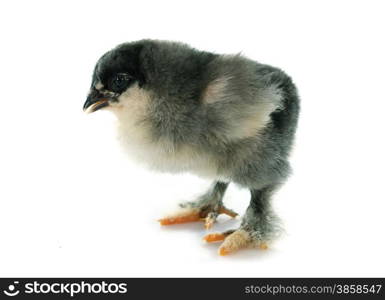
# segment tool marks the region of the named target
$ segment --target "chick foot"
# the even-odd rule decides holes
[[[221,233],[217,233],[207,234],[204,238],[205,241],[209,243],[214,242],[223,241],[218,251],[221,256],[224,256],[235,252],[243,248],[252,248],[250,247],[258,248],[264,250],[268,248],[267,242],[258,239],[251,233],[243,229],[236,230],[231,230]]]
[[[161,225],[170,225],[187,223],[191,222],[204,221],[206,230],[207,229],[211,228],[220,214],[225,214],[233,218],[235,218],[238,214],[231,210],[226,208],[222,204],[216,205],[204,205],[200,206],[193,202],[190,202],[185,204],[181,204],[182,209],[176,213],[170,216],[160,219],[159,221]]]

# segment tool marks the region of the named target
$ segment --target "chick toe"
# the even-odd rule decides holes
[[[203,237],[203,241],[204,240],[209,243],[213,242],[222,241],[226,238],[226,235],[223,233],[211,233],[213,234],[208,234]]]
[[[233,218],[234,218],[239,215],[237,214],[239,213],[234,212],[234,211],[227,208],[223,206],[222,206],[219,211],[219,214],[225,214]]]
[[[224,241],[218,249],[219,255],[224,256],[235,252],[243,248],[256,247],[260,249],[265,250],[268,248],[267,243],[257,240],[250,235],[250,233],[243,229],[238,229],[226,237],[225,237]],[[214,236],[209,238],[214,239]]]
[[[201,221],[202,219],[199,210],[195,209],[185,209],[183,210],[170,216],[158,220],[162,226],[178,224]]]

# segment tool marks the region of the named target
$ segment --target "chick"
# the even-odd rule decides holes
[[[272,195],[285,180],[290,172],[288,158],[295,133],[299,111],[299,100],[296,88],[291,79],[280,69],[253,61],[240,55],[222,55],[196,50],[183,43],[152,40],[142,40],[120,45],[104,54],[98,61],[94,70],[90,92],[84,106],[85,111],[92,112],[105,108],[114,113],[118,120],[118,129],[122,146],[135,158],[153,169],[166,172],[188,172],[213,180],[211,188],[195,201],[181,204],[181,212],[159,220],[164,225],[204,220],[206,228],[210,228],[219,214],[226,214],[234,218],[237,214],[224,206],[222,200],[227,187],[232,182],[249,189],[251,193],[250,203],[242,219],[240,227],[226,232],[205,235],[206,242],[223,241],[219,249],[219,254],[224,255],[249,246],[265,248],[272,242],[278,231],[277,219],[270,205]]]

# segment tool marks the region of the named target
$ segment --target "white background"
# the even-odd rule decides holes
[[[0,103],[0,229],[1,233],[0,276],[193,276],[385,276],[384,159],[385,68],[384,55],[385,6],[382,1],[142,1],[3,1],[0,5],[1,54],[0,59],[1,98]],[[95,62],[105,52],[121,42],[144,38],[179,40],[198,48],[219,53],[241,53],[258,61],[281,67],[292,76],[298,86],[302,100],[302,112],[293,159],[294,175],[274,198],[274,204],[285,224],[286,234],[267,251],[246,250],[227,257],[217,256],[218,245],[205,245],[201,239],[205,232],[201,223],[161,228],[156,220],[183,200],[191,200],[208,186],[209,182],[189,175],[169,175],[152,173],[132,163],[121,151],[116,140],[113,116],[104,111],[86,116],[82,111]],[[228,207],[242,213],[248,205],[248,192],[232,186],[224,198]],[[239,222],[222,217],[213,231],[236,227]]]

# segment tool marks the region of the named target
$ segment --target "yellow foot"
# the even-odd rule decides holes
[[[203,239],[207,242],[211,242],[224,241],[219,248],[219,255],[224,256],[233,253],[243,248],[254,247],[258,247],[259,249],[266,250],[268,247],[265,242],[258,242],[252,239],[247,231],[240,229],[230,233],[215,233],[206,235]]]
[[[195,208],[184,208],[176,214],[158,220],[161,225],[170,225],[187,223],[191,222],[204,221],[206,225],[204,225],[206,229],[210,229],[213,225],[216,219],[219,214],[225,214],[233,218],[237,216],[238,214],[222,206],[216,211],[211,211],[206,208],[205,209]]]

